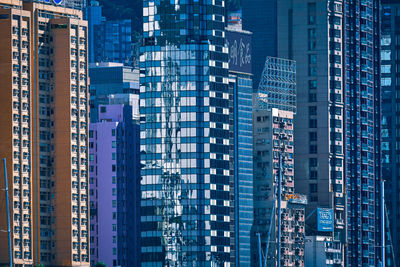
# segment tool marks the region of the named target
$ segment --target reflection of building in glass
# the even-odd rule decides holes
[[[168,1],[158,2],[147,0],[144,3],[143,43],[140,62],[141,76],[141,151],[142,175],[141,186],[141,256],[142,266],[185,266],[218,264],[224,262],[225,267],[229,265],[231,251],[230,180],[230,145],[228,67],[228,52],[224,45],[224,1],[208,2],[192,2],[188,4]]]
[[[136,48],[135,44],[132,44],[132,21],[128,19],[124,20],[118,20],[110,21],[102,16],[102,6],[100,6],[99,2],[91,0],[89,4],[85,9],[85,17],[88,21],[89,27],[89,47],[90,45],[89,60],[90,63],[101,62],[115,62],[124,63],[125,65],[134,66],[136,59]]]

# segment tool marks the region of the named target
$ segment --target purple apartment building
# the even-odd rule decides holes
[[[98,109],[98,122],[90,124],[89,138],[90,144],[89,156],[90,164],[90,206],[91,210],[90,235],[91,261],[92,265],[100,261],[104,262],[108,266],[136,266],[140,265],[139,250],[139,200],[140,170],[139,163],[139,125],[132,120],[132,106],[120,104],[118,105],[100,105]]]

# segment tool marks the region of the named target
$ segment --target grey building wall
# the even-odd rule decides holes
[[[308,215],[318,207],[335,208],[335,231],[331,234],[336,236],[337,242],[344,239],[345,205],[343,182],[343,106],[342,77],[343,73],[342,64],[342,52],[339,47],[329,43],[329,39],[341,44],[342,40],[341,26],[331,24],[330,19],[334,16],[341,17],[341,13],[335,13],[328,9],[327,1],[320,0],[311,3],[304,1],[283,0],[278,2],[278,57],[288,58],[296,61],[297,77],[297,114],[295,118],[295,188],[296,192],[307,195],[309,203],[306,209]],[[315,234],[315,219],[306,230],[307,234]]]

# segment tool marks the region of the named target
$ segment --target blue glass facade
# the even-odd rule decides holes
[[[117,20],[115,21],[104,21],[98,25],[94,25],[93,31],[94,33],[93,45],[94,49],[94,62],[117,62],[124,63],[128,65],[132,65],[133,59],[133,54],[131,36],[131,20]]]
[[[345,161],[347,196],[347,266],[378,266],[381,260],[380,215],[380,184],[381,180],[380,135],[380,27],[379,19],[380,15],[380,1],[374,0],[366,0],[362,1],[344,1],[344,23],[345,79],[344,85],[345,99]]]
[[[400,171],[400,159],[397,155],[399,154],[400,132],[396,129],[400,129],[400,107],[398,103],[400,103],[400,81],[396,78],[399,74],[398,63],[400,59],[399,49],[400,41],[399,35],[400,31],[400,20],[397,11],[400,7],[400,1],[387,0],[382,1],[381,40],[381,95],[382,103],[381,139],[382,161],[382,178],[385,182],[385,203],[388,221],[386,223],[387,231],[385,240],[387,247],[386,262],[386,266],[395,266],[394,260],[397,264],[400,257],[400,235],[398,229],[400,226],[400,195],[398,194]]]
[[[254,77],[253,79],[255,92],[258,87],[265,62],[267,56],[277,57],[277,43],[278,45],[277,36],[277,0],[247,0],[242,6],[242,18],[243,28],[252,32],[253,33],[252,48],[252,66]]]
[[[229,266],[231,250],[230,179],[229,107],[228,68],[228,52],[224,45],[224,1],[211,1],[207,0],[191,2],[184,1],[143,0],[143,42],[140,59],[141,137],[141,238],[141,266],[211,266],[222,264]]]
[[[235,74],[231,72],[230,79],[230,85],[233,95],[233,118],[234,168],[234,192],[235,214],[235,254],[236,266],[250,266],[251,262],[251,231],[253,223],[253,149],[252,126],[252,77],[248,74]]]
[[[91,83],[90,86],[90,116],[91,122],[98,122],[98,106],[101,104],[110,104],[110,95],[115,94],[120,95],[122,94],[135,96],[138,100],[139,90],[139,70],[121,64],[103,63],[101,64],[91,65],[89,69],[89,74]],[[133,106],[137,109],[138,103],[131,106]],[[138,112],[134,112],[134,116],[137,116]]]
[[[98,1],[91,0],[88,6],[84,10],[84,18],[88,20],[89,32],[89,63],[102,62],[116,62],[131,66],[135,65],[136,57],[136,47],[132,43],[132,29],[132,20],[118,20],[110,21],[102,16],[102,8]]]

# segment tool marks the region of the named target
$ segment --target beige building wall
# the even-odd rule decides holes
[[[87,53],[87,22],[82,21],[82,11],[55,6],[36,3],[23,3],[17,0],[0,0],[0,100],[0,158],[7,157],[8,181],[10,200],[13,238],[12,245],[14,263],[28,266],[42,263],[47,266],[89,266],[88,159],[88,84]],[[7,233],[0,231],[0,264],[8,262],[8,248]],[[6,216],[0,215],[0,230],[7,230]],[[0,194],[1,211],[6,210],[4,198],[4,194]],[[4,177],[0,182],[0,188],[4,188]]]
[[[32,209],[31,148],[31,103],[32,99],[30,93],[31,89],[30,62],[30,14],[18,8],[20,1],[5,1],[0,3],[0,113],[0,158],[7,158],[7,168],[11,227],[12,235],[12,255],[14,264],[33,264],[33,241],[32,220],[34,216]],[[0,264],[9,262],[6,206],[5,195],[2,189],[0,196],[0,211],[3,211],[0,215]],[[4,189],[3,165],[1,161],[0,188]]]

